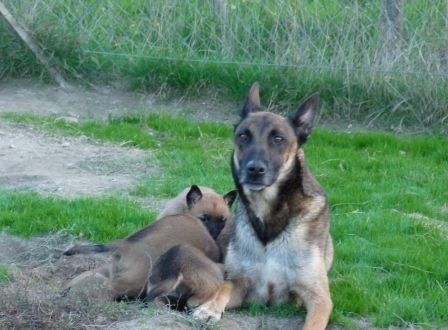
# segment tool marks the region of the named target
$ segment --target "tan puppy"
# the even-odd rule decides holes
[[[164,208],[157,217],[156,220],[169,216],[187,214],[193,212],[188,208],[187,201],[187,195],[194,186],[185,189],[175,197],[167,202]],[[64,252],[64,255],[71,256],[71,255],[80,254],[96,253],[111,252],[123,244],[123,240],[121,239],[105,244],[96,244],[78,245],[78,244]],[[201,192],[202,196],[202,203],[208,203],[213,206],[221,203],[223,197],[230,208],[237,195],[236,191],[231,191],[222,197],[211,188],[203,186],[197,186]],[[225,253],[230,233],[232,217],[228,217],[225,222],[225,225],[217,239],[218,244],[222,250],[221,254]],[[193,216],[201,217],[200,208],[198,213],[193,214]]]
[[[162,218],[145,228],[135,233],[123,240],[104,245],[97,245],[77,246],[65,252],[66,256],[78,253],[84,253],[113,251],[111,262],[97,269],[83,273],[78,276],[69,283],[68,288],[76,287],[82,284],[85,279],[95,277],[104,281],[113,298],[137,298],[146,296],[148,280],[154,263],[171,248],[178,245],[188,245],[200,251],[208,258],[214,262],[220,262],[221,252],[214,239],[218,236],[230,214],[229,208],[236,197],[236,192],[232,191],[223,197],[211,191],[204,193],[196,186],[192,186],[184,198],[187,206],[187,213],[168,216]]]
[[[171,200],[167,202],[163,211],[158,215],[157,220],[164,217],[170,215],[183,214],[189,212],[188,207],[186,201],[186,197],[191,188],[186,188],[177,196]],[[229,217],[226,221],[225,225],[221,232],[216,239],[222,255],[221,256],[222,260],[224,260],[230,236],[232,225],[232,217]],[[218,194],[212,189],[204,186],[199,186],[202,194],[212,202],[210,198]],[[225,198],[233,203],[236,198],[236,191],[226,194]]]

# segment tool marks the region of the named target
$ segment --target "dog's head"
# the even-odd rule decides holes
[[[240,123],[235,127],[234,138],[233,172],[235,178],[242,187],[251,191],[258,191],[270,186],[276,182],[291,169],[296,158],[298,149],[306,142],[310,135],[319,109],[319,97],[316,93],[310,97],[300,106],[296,112],[287,118],[273,113],[262,111],[259,94],[259,87],[256,82],[252,87],[242,110]]]
[[[231,191],[222,196],[209,190],[202,192],[198,186],[192,185],[186,196],[186,201],[189,212],[191,215],[199,219],[204,225],[215,240],[221,232],[230,216],[230,209],[237,196],[237,191]]]

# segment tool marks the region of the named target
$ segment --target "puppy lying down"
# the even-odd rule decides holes
[[[183,309],[186,305],[196,305],[208,300],[223,280],[223,272],[219,264],[223,255],[218,244],[221,236],[226,233],[226,223],[230,216],[230,208],[236,197],[236,192],[232,191],[222,196],[209,188],[194,186],[185,190],[169,203],[157,221],[122,240],[100,245],[77,245],[63,253],[68,256],[81,253],[112,252],[111,261],[95,269],[82,273],[68,283],[67,291],[82,288],[89,279],[95,278],[107,291],[107,296],[111,299],[124,299],[142,298],[161,301],[161,297],[168,297],[170,302],[175,302],[174,307]]]

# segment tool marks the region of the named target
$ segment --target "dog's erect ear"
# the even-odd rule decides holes
[[[203,196],[201,191],[197,185],[192,185],[190,190],[189,191],[186,196],[186,200],[188,209],[191,210],[195,205],[197,203],[201,200]]]
[[[241,118],[243,119],[245,118],[250,114],[248,113],[260,111],[262,110],[259,93],[259,85],[256,81],[252,86],[249,92],[249,94],[241,112]]]
[[[225,201],[229,208],[231,208],[237,196],[237,191],[235,190],[233,190],[224,195],[223,197]]]
[[[305,143],[311,134],[315,121],[319,112],[320,104],[320,97],[318,93],[315,93],[306,100],[299,108],[296,113],[289,117],[291,123],[295,130],[297,136],[300,143]]]

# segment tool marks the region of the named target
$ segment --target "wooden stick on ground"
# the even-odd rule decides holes
[[[26,45],[34,54],[38,60],[46,69],[52,77],[59,85],[61,87],[65,89],[69,89],[72,87],[66,81],[56,68],[52,67],[50,63],[50,58],[47,57],[41,48],[28,32],[23,28],[20,25],[10,13],[5,6],[1,0],[0,1],[0,14],[6,21],[21,39]]]

